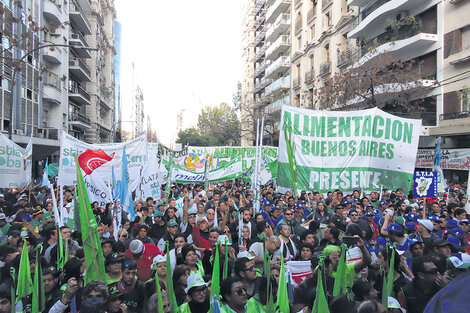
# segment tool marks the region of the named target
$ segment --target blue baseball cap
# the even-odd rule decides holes
[[[413,221],[417,221],[418,217],[417,215],[411,212],[410,212],[406,214],[407,218]]]
[[[398,232],[404,231],[403,230],[403,226],[397,223],[392,223],[385,229],[383,230],[389,232],[391,231]]]
[[[352,202],[351,201],[347,199],[343,199],[342,203],[345,204],[351,204]]]
[[[283,209],[279,206],[272,206],[271,209],[271,211],[279,210]]]
[[[389,203],[387,201],[383,200],[381,202],[380,200],[380,205],[389,205]]]
[[[410,243],[409,245],[410,247],[415,244],[423,244],[423,242],[417,238],[412,238],[414,239],[410,239]]]
[[[469,224],[470,224],[470,221],[468,219],[464,219],[460,221],[459,224],[459,225],[464,223]]]
[[[458,222],[455,220],[451,219],[447,221],[447,228],[457,228],[458,226]]]
[[[456,228],[448,230],[448,232],[453,234],[459,237],[461,237],[465,236],[465,232],[461,229],[459,228]]]
[[[375,213],[372,211],[368,211],[364,214],[367,216],[375,216]]]
[[[411,229],[416,230],[416,226],[413,222],[409,222],[405,224],[405,226],[407,229]]]
[[[460,239],[457,237],[453,236],[449,236],[447,239],[447,241],[451,244],[456,248],[460,248],[461,244],[460,243]]]
[[[304,208],[303,207],[301,203],[297,203],[295,206],[296,209]]]
[[[440,220],[438,216],[434,215],[430,216],[427,218],[432,221],[440,222]]]
[[[423,210],[424,208],[424,206],[419,206],[419,210]]]

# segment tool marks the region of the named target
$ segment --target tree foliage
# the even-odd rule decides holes
[[[225,103],[221,103],[219,106],[215,107],[206,106],[199,115],[198,118],[197,128],[190,128],[179,132],[177,142],[184,144],[188,144],[198,146],[211,146],[234,145],[240,145],[240,122],[236,110]]]

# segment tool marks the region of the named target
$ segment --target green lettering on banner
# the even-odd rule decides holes
[[[363,125],[362,128],[362,136],[366,136],[370,137],[371,135],[371,116],[366,116],[364,119]]]
[[[403,127],[403,126],[400,120],[396,120],[393,122],[392,129],[392,139],[396,141],[400,141],[402,137]]]
[[[383,129],[379,128],[379,127],[384,125],[384,119],[380,115],[376,115],[374,118],[372,130],[372,136],[375,138],[380,138],[382,137],[384,132]]]
[[[406,122],[404,126],[403,137],[403,142],[410,144],[412,139],[413,128],[413,124],[407,123]]]
[[[323,117],[312,116],[311,119],[311,131],[310,136],[313,137],[325,137],[325,117],[321,116]]]
[[[328,155],[329,157],[338,155],[337,154],[337,149],[338,147],[337,142],[333,141],[328,141]]]
[[[345,117],[339,117],[338,128],[338,137],[350,137],[351,135],[351,118],[349,117],[343,118]]]
[[[310,149],[310,141],[308,140],[303,139],[302,138],[301,143],[302,150],[301,150],[303,155],[309,155]]]
[[[303,131],[302,135],[304,136],[308,136],[309,130],[309,117],[308,115],[304,115]]]
[[[284,114],[283,126],[282,130],[288,129],[286,130],[292,129],[292,121],[291,112],[287,111],[285,111]]]
[[[349,142],[349,156],[353,156],[355,155],[357,150],[356,149],[356,145],[357,145],[356,141],[353,140]]]
[[[300,115],[298,114],[294,114],[294,127],[293,132],[295,135],[299,135],[301,134],[300,129]]]
[[[363,118],[362,116],[354,116],[356,117],[352,117],[352,119],[354,122],[355,131],[354,132],[355,136],[360,136],[360,132],[361,126],[360,128],[360,123]]]
[[[337,119],[336,117],[328,117],[327,120],[327,124],[328,130],[327,137],[332,138],[336,137],[337,135],[335,132],[336,125],[335,124],[335,123]]]

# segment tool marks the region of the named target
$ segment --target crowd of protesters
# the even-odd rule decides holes
[[[101,207],[96,202],[91,204],[98,226],[107,278],[106,282],[92,281],[84,285],[85,260],[81,234],[73,224],[73,220],[58,229],[54,220],[51,191],[44,187],[4,190],[0,197],[0,313],[11,312],[14,305],[18,311],[31,312],[31,298],[26,297],[17,302],[14,295],[12,272],[17,275],[23,248],[29,249],[32,275],[36,266],[41,266],[46,299],[44,312],[107,312],[111,313],[158,312],[158,284],[160,288],[164,312],[170,312],[167,275],[168,259],[172,274],[172,284],[179,312],[207,312],[211,311],[210,294],[215,252],[218,244],[220,277],[228,263],[227,277],[220,282],[220,298],[221,312],[267,312],[269,298],[276,299],[282,261],[309,261],[313,272],[321,261],[324,267],[325,292],[330,313],[417,312],[443,312],[438,308],[441,303],[449,303],[446,312],[452,312],[452,283],[468,278],[470,229],[469,218],[465,206],[467,199],[463,192],[465,186],[451,185],[443,199],[416,199],[400,190],[363,193],[360,189],[346,195],[337,190],[324,194],[313,191],[301,191],[296,197],[289,192],[279,194],[270,184],[261,188],[260,211],[254,212],[253,194],[248,184],[236,180],[213,184],[206,191],[201,184],[171,185],[168,203],[158,202],[151,198],[136,200],[134,204],[135,217],[132,221],[125,213],[115,239],[111,204]],[[311,275],[295,287],[288,283],[290,312],[311,312],[316,298],[317,275]],[[346,244],[346,293],[332,297],[338,263]],[[63,198],[66,212],[73,212],[75,190],[65,188]],[[67,262],[60,268],[58,261],[59,237],[64,241],[68,256]],[[391,292],[387,297],[387,309],[382,300],[384,281],[393,276]],[[35,248],[42,243],[40,262],[36,265]],[[470,312],[469,299],[463,299],[464,311]],[[182,198],[184,207],[176,210],[176,200]],[[270,276],[266,277],[265,258],[270,264]],[[448,302],[434,300],[444,293]],[[470,295],[470,284],[464,284],[464,290]]]

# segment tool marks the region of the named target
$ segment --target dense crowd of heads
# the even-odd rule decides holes
[[[117,231],[113,227],[116,210],[123,208],[117,201],[101,206],[96,202],[90,204],[97,223],[106,273],[106,281],[92,281],[85,284],[85,257],[81,232],[77,225],[75,190],[66,188],[60,196],[57,187],[55,199],[63,199],[64,226],[57,227],[50,189],[40,186],[21,189],[3,190],[0,199],[0,313],[11,312],[12,306],[31,313],[32,295],[17,299],[14,293],[23,249],[28,250],[32,276],[36,267],[41,267],[45,294],[45,312],[150,312],[171,312],[173,297],[180,312],[211,312],[211,290],[220,290],[217,297],[221,312],[268,312],[271,302],[278,306],[275,310],[283,312],[279,307],[278,290],[287,286],[289,312],[311,312],[318,295],[318,270],[323,278],[324,292],[330,313],[410,312],[423,313],[427,306],[439,307],[436,298],[445,293],[448,301],[452,301],[451,285],[468,276],[470,229],[466,205],[467,198],[463,191],[467,187],[452,184],[444,197],[419,199],[403,193],[401,189],[364,192],[357,190],[347,194],[337,190],[322,194],[315,191],[302,191],[297,195],[279,192],[269,184],[261,188],[261,199],[255,200],[249,184],[236,180],[213,184],[206,190],[200,184],[172,185],[166,203],[149,198],[135,200],[133,207],[136,216],[123,212]],[[342,291],[336,296],[335,286],[340,271],[345,277]],[[287,283],[279,283],[285,272],[284,267],[288,269]],[[297,267],[304,277],[293,279]],[[214,272],[221,277],[213,286]],[[38,248],[40,257],[35,257]]]

